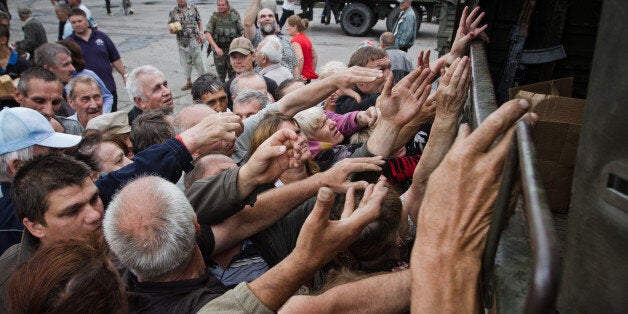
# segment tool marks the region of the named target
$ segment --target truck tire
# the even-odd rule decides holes
[[[342,9],[341,20],[341,28],[346,35],[353,36],[363,36],[367,34],[369,30],[373,27],[375,18],[374,14],[368,6],[362,3],[353,2],[349,4]]]
[[[391,10],[386,19],[386,27],[389,32],[392,32],[395,25],[398,17],[400,13],[400,9],[398,6]],[[417,27],[416,31],[418,35],[419,31],[419,30],[421,26],[422,19],[422,15],[423,11],[413,6],[412,8],[413,8],[416,18],[417,23]]]

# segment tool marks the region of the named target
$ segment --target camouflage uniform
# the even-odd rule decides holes
[[[223,52],[223,56],[218,56],[214,50],[214,61],[217,73],[222,81],[224,82],[228,73],[229,78],[235,77],[235,73],[230,64],[229,55],[229,47],[232,40],[243,35],[244,30],[239,13],[234,9],[229,9],[228,14],[224,18],[219,12],[215,12],[210,19],[205,28],[205,33],[210,33],[216,44]]]
[[[188,79],[191,77],[192,66],[194,66],[199,76],[206,73],[202,59],[202,47],[198,40],[199,36],[199,23],[201,19],[200,15],[196,7],[192,4],[187,4],[185,9],[181,9],[180,7],[176,6],[170,11],[168,24],[177,21],[182,24],[182,30],[176,33],[177,43],[179,48],[180,60],[181,63],[184,68],[184,73]]]

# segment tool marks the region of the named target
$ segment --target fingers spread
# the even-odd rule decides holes
[[[529,103],[525,100],[521,99],[514,99],[504,104],[490,115],[486,119],[467,139],[470,142],[467,144],[475,150],[483,152],[488,151],[492,144],[498,137],[509,129],[518,119],[522,117],[529,107]]]

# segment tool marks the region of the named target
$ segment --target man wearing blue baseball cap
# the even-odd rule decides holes
[[[32,159],[34,156],[47,153],[52,148],[65,148],[77,145],[82,138],[79,136],[55,132],[52,126],[44,116],[33,109],[17,107],[15,108],[6,108],[0,112],[0,185],[1,189],[0,200],[0,255],[12,245],[20,242],[23,226],[16,215],[10,193],[10,185],[13,177],[23,162]]]

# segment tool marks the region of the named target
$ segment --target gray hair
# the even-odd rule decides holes
[[[263,81],[265,85],[266,83],[263,76],[255,72],[251,71],[245,71],[235,77],[230,86],[229,90],[232,97],[237,97],[239,90],[238,83],[240,79],[245,78],[249,78],[256,77]]]
[[[132,102],[135,98],[139,98],[144,101],[148,100],[145,97],[140,83],[137,77],[143,74],[157,74],[164,78],[165,78],[164,74],[152,65],[145,65],[134,69],[127,77],[126,89],[130,99]]]
[[[17,159],[23,161],[27,161],[33,158],[33,146],[31,146],[3,154],[0,155],[0,182],[11,182],[13,178],[13,174],[10,173],[9,169],[9,165],[11,161]]]
[[[95,85],[98,89],[102,97],[102,92],[96,80],[90,76],[86,75],[80,75],[71,79],[69,83],[67,84],[68,94],[69,99],[74,100],[75,100],[75,94],[74,89],[76,84],[79,83],[87,84],[91,84]]]
[[[185,107],[175,113],[174,117],[174,121],[173,125],[175,134],[180,134],[191,128],[197,124],[195,123],[201,122],[198,110],[210,110],[214,113],[216,113],[215,110],[204,104],[193,104],[193,105]],[[193,119],[188,118],[190,115],[194,115]],[[188,111],[193,111],[189,114]]]
[[[337,61],[332,61],[328,62],[324,65],[323,66],[319,72],[319,78],[322,79],[330,76],[336,73],[344,70],[348,68],[347,67],[343,62]]]
[[[182,191],[175,185],[162,178],[153,176],[140,178],[130,183],[114,196],[106,211],[103,223],[105,238],[111,249],[125,266],[127,266],[140,280],[156,280],[175,273],[185,267],[190,260],[196,247],[194,222],[195,212]],[[137,227],[138,220],[141,216],[142,227]]]
[[[260,106],[260,110],[264,109],[270,101],[266,93],[262,92],[263,91],[249,89],[245,89],[240,91],[234,101],[234,107],[236,103],[238,104],[245,104],[250,103],[257,100]]]
[[[302,132],[309,138],[313,138],[313,134],[314,132],[320,124],[322,119],[326,119],[323,109],[320,107],[313,107],[308,109],[301,111],[294,116],[294,118],[300,126]]]
[[[257,52],[267,57],[270,62],[274,64],[281,62],[282,54],[282,46],[280,41],[278,37],[274,35],[269,35],[263,38],[264,43],[262,47]]]
[[[70,51],[65,46],[55,43],[45,43],[38,47],[34,52],[35,56],[34,57],[35,64],[40,67],[49,66],[56,66],[59,62],[56,56],[61,53],[66,55],[71,56]]]
[[[54,7],[64,13],[69,17],[70,13],[72,12],[72,8],[68,3],[60,2],[54,6]]]

